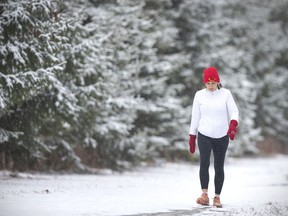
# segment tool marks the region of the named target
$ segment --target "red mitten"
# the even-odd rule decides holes
[[[189,134],[190,140],[189,138],[189,143],[190,149],[189,149],[191,154],[193,154],[195,152],[196,140],[196,135],[193,135]]]
[[[238,123],[236,120],[231,120],[230,123],[229,128],[227,133],[230,139],[233,140],[234,140],[237,133],[237,129]]]

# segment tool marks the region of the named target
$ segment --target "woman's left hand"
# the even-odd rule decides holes
[[[230,123],[229,128],[227,133],[230,139],[233,140],[234,140],[237,133],[237,129],[238,123],[236,120],[231,120]]]

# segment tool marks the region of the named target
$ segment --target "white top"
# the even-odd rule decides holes
[[[191,124],[189,134],[196,135],[198,130],[202,134],[209,137],[214,138],[219,138],[224,137],[227,133],[229,126],[230,121],[233,119],[238,122],[239,112],[235,102],[231,93],[228,89],[222,88],[221,89],[217,89],[213,92],[211,92],[206,89],[201,90],[196,92],[193,103],[192,110]]]

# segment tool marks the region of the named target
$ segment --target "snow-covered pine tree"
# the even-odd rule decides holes
[[[279,31],[280,34],[277,38],[281,40],[282,47],[275,53],[281,53],[281,55],[277,55],[277,58],[275,62],[275,70],[271,73],[276,75],[273,81],[275,87],[270,97],[270,103],[267,107],[275,105],[278,107],[277,116],[274,120],[272,116],[275,116],[275,113],[270,110],[270,115],[274,122],[279,122],[279,125],[268,124],[267,126],[272,126],[276,129],[274,133],[272,133],[274,137],[282,142],[286,145],[286,150],[288,147],[287,137],[288,125],[288,88],[285,88],[286,84],[288,80],[288,64],[287,66],[288,58],[288,17],[287,13],[288,7],[288,1],[281,2],[276,2],[269,14],[269,21],[276,22],[275,25],[280,26]],[[267,76],[266,83],[270,84],[270,80]]]
[[[79,125],[73,128],[81,148],[90,149],[89,154],[92,159],[84,161],[88,164],[96,166],[106,166],[114,168],[150,158],[154,159],[165,152],[178,147],[168,145],[179,138],[182,130],[181,119],[183,123],[183,115],[180,102],[176,95],[177,89],[182,88],[181,84],[176,85],[171,82],[172,76],[187,59],[180,59],[171,50],[175,49],[174,40],[178,32],[173,26],[173,22],[162,19],[157,15],[157,10],[165,11],[163,6],[154,8],[149,7],[149,1],[120,1],[116,3],[102,3],[96,2],[81,4],[80,0],[74,4],[67,1],[66,4],[72,15],[78,14],[79,21],[76,25],[76,29],[71,34],[73,45],[67,56],[68,60],[65,71],[70,77],[69,85],[78,96],[79,104],[82,108]]]
[[[288,145],[286,137],[288,126],[288,106],[287,102],[288,98],[288,90],[285,84],[288,79],[288,68],[287,64],[288,60],[288,48],[287,29],[286,27],[288,19],[287,15],[288,3],[287,1],[279,1],[273,2],[265,0],[267,1],[251,2],[249,9],[249,14],[251,18],[250,23],[253,23],[254,29],[251,29],[252,33],[250,33],[253,46],[251,46],[251,52],[254,56],[253,61],[253,78],[259,86],[255,103],[257,106],[257,117],[256,122],[262,129],[262,133],[263,137],[272,137],[278,141]]]
[[[67,61],[65,68],[65,74],[67,81],[65,85],[73,91],[78,100],[78,105],[81,109],[76,125],[68,125],[71,128],[69,137],[74,149],[81,158],[85,164],[94,167],[107,167],[116,169],[119,165],[117,163],[125,158],[124,154],[125,146],[122,142],[127,142],[135,117],[135,111],[139,100],[135,95],[131,86],[133,82],[132,78],[135,68],[133,61],[137,61],[133,55],[137,51],[134,46],[129,46],[130,41],[126,39],[128,38],[133,42],[133,35],[138,32],[128,31],[125,27],[129,28],[129,22],[136,22],[137,18],[134,14],[137,8],[128,7],[125,9],[131,11],[130,20],[124,20],[121,10],[124,10],[122,6],[117,6],[102,4],[78,1],[72,2],[65,2],[68,16],[78,16],[74,30],[68,32],[72,42],[72,47],[66,52],[62,54]],[[123,69],[127,64],[127,60],[131,65],[129,70]]]
[[[46,136],[53,134],[63,128],[62,120],[75,112],[75,103],[76,99],[71,92],[67,91],[55,76],[56,71],[61,71],[63,62],[56,55],[68,46],[68,38],[64,36],[67,28],[67,18],[64,18],[61,13],[61,1],[42,0],[32,1],[22,0],[18,1],[8,0],[0,3],[0,57],[1,61],[0,68],[0,98],[1,109],[0,118],[0,150],[6,154],[6,158],[12,158],[13,168],[18,169],[33,167],[36,158],[40,158],[44,151],[49,151],[49,148],[44,141]],[[2,166],[5,167],[5,161]]]
[[[192,100],[195,91],[202,88],[202,73],[205,66],[214,65],[219,68],[223,85],[231,90],[239,106],[241,114],[239,132],[237,142],[242,145],[229,145],[236,154],[254,151],[254,140],[259,137],[259,131],[255,125],[262,129],[263,136],[273,135],[284,141],[287,129],[287,89],[278,85],[287,82],[287,48],[285,2],[253,1],[230,1],[226,0],[212,2],[208,0],[180,1],[169,0],[73,1],[65,1],[65,7],[58,1],[46,0],[28,1],[23,0],[17,1],[8,0],[0,4],[0,77],[0,152],[13,160],[16,169],[23,164],[33,168],[34,160],[44,154],[48,159],[45,164],[39,164],[42,168],[63,169],[75,167],[79,170],[88,169],[82,162],[93,167],[107,167],[116,169],[123,166],[128,167],[135,162],[169,156],[171,151],[186,150]],[[72,29],[68,22],[73,19]]]
[[[152,156],[156,157],[164,157],[169,158],[182,157],[184,149],[185,154],[187,149],[185,127],[185,122],[186,114],[182,106],[182,98],[178,95],[185,87],[183,83],[179,82],[177,78],[180,70],[183,66],[188,64],[189,60],[185,54],[178,46],[179,32],[175,25],[174,21],[177,16],[177,4],[174,4],[173,1],[165,0],[158,1],[146,0],[142,14],[143,18],[149,20],[149,25],[146,25],[143,34],[146,34],[142,43],[146,46],[141,47],[143,51],[147,50],[147,45],[154,50],[154,56],[150,56],[149,61],[143,63],[139,73],[139,77],[135,82],[137,85],[136,92],[144,99],[143,109],[139,110],[135,128],[136,134],[142,134],[145,130],[146,136],[140,141],[145,143]]]

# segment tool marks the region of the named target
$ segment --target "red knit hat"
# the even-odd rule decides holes
[[[220,77],[219,77],[217,69],[214,67],[211,67],[207,68],[204,70],[203,81],[204,84],[208,82],[216,82],[220,83]]]

